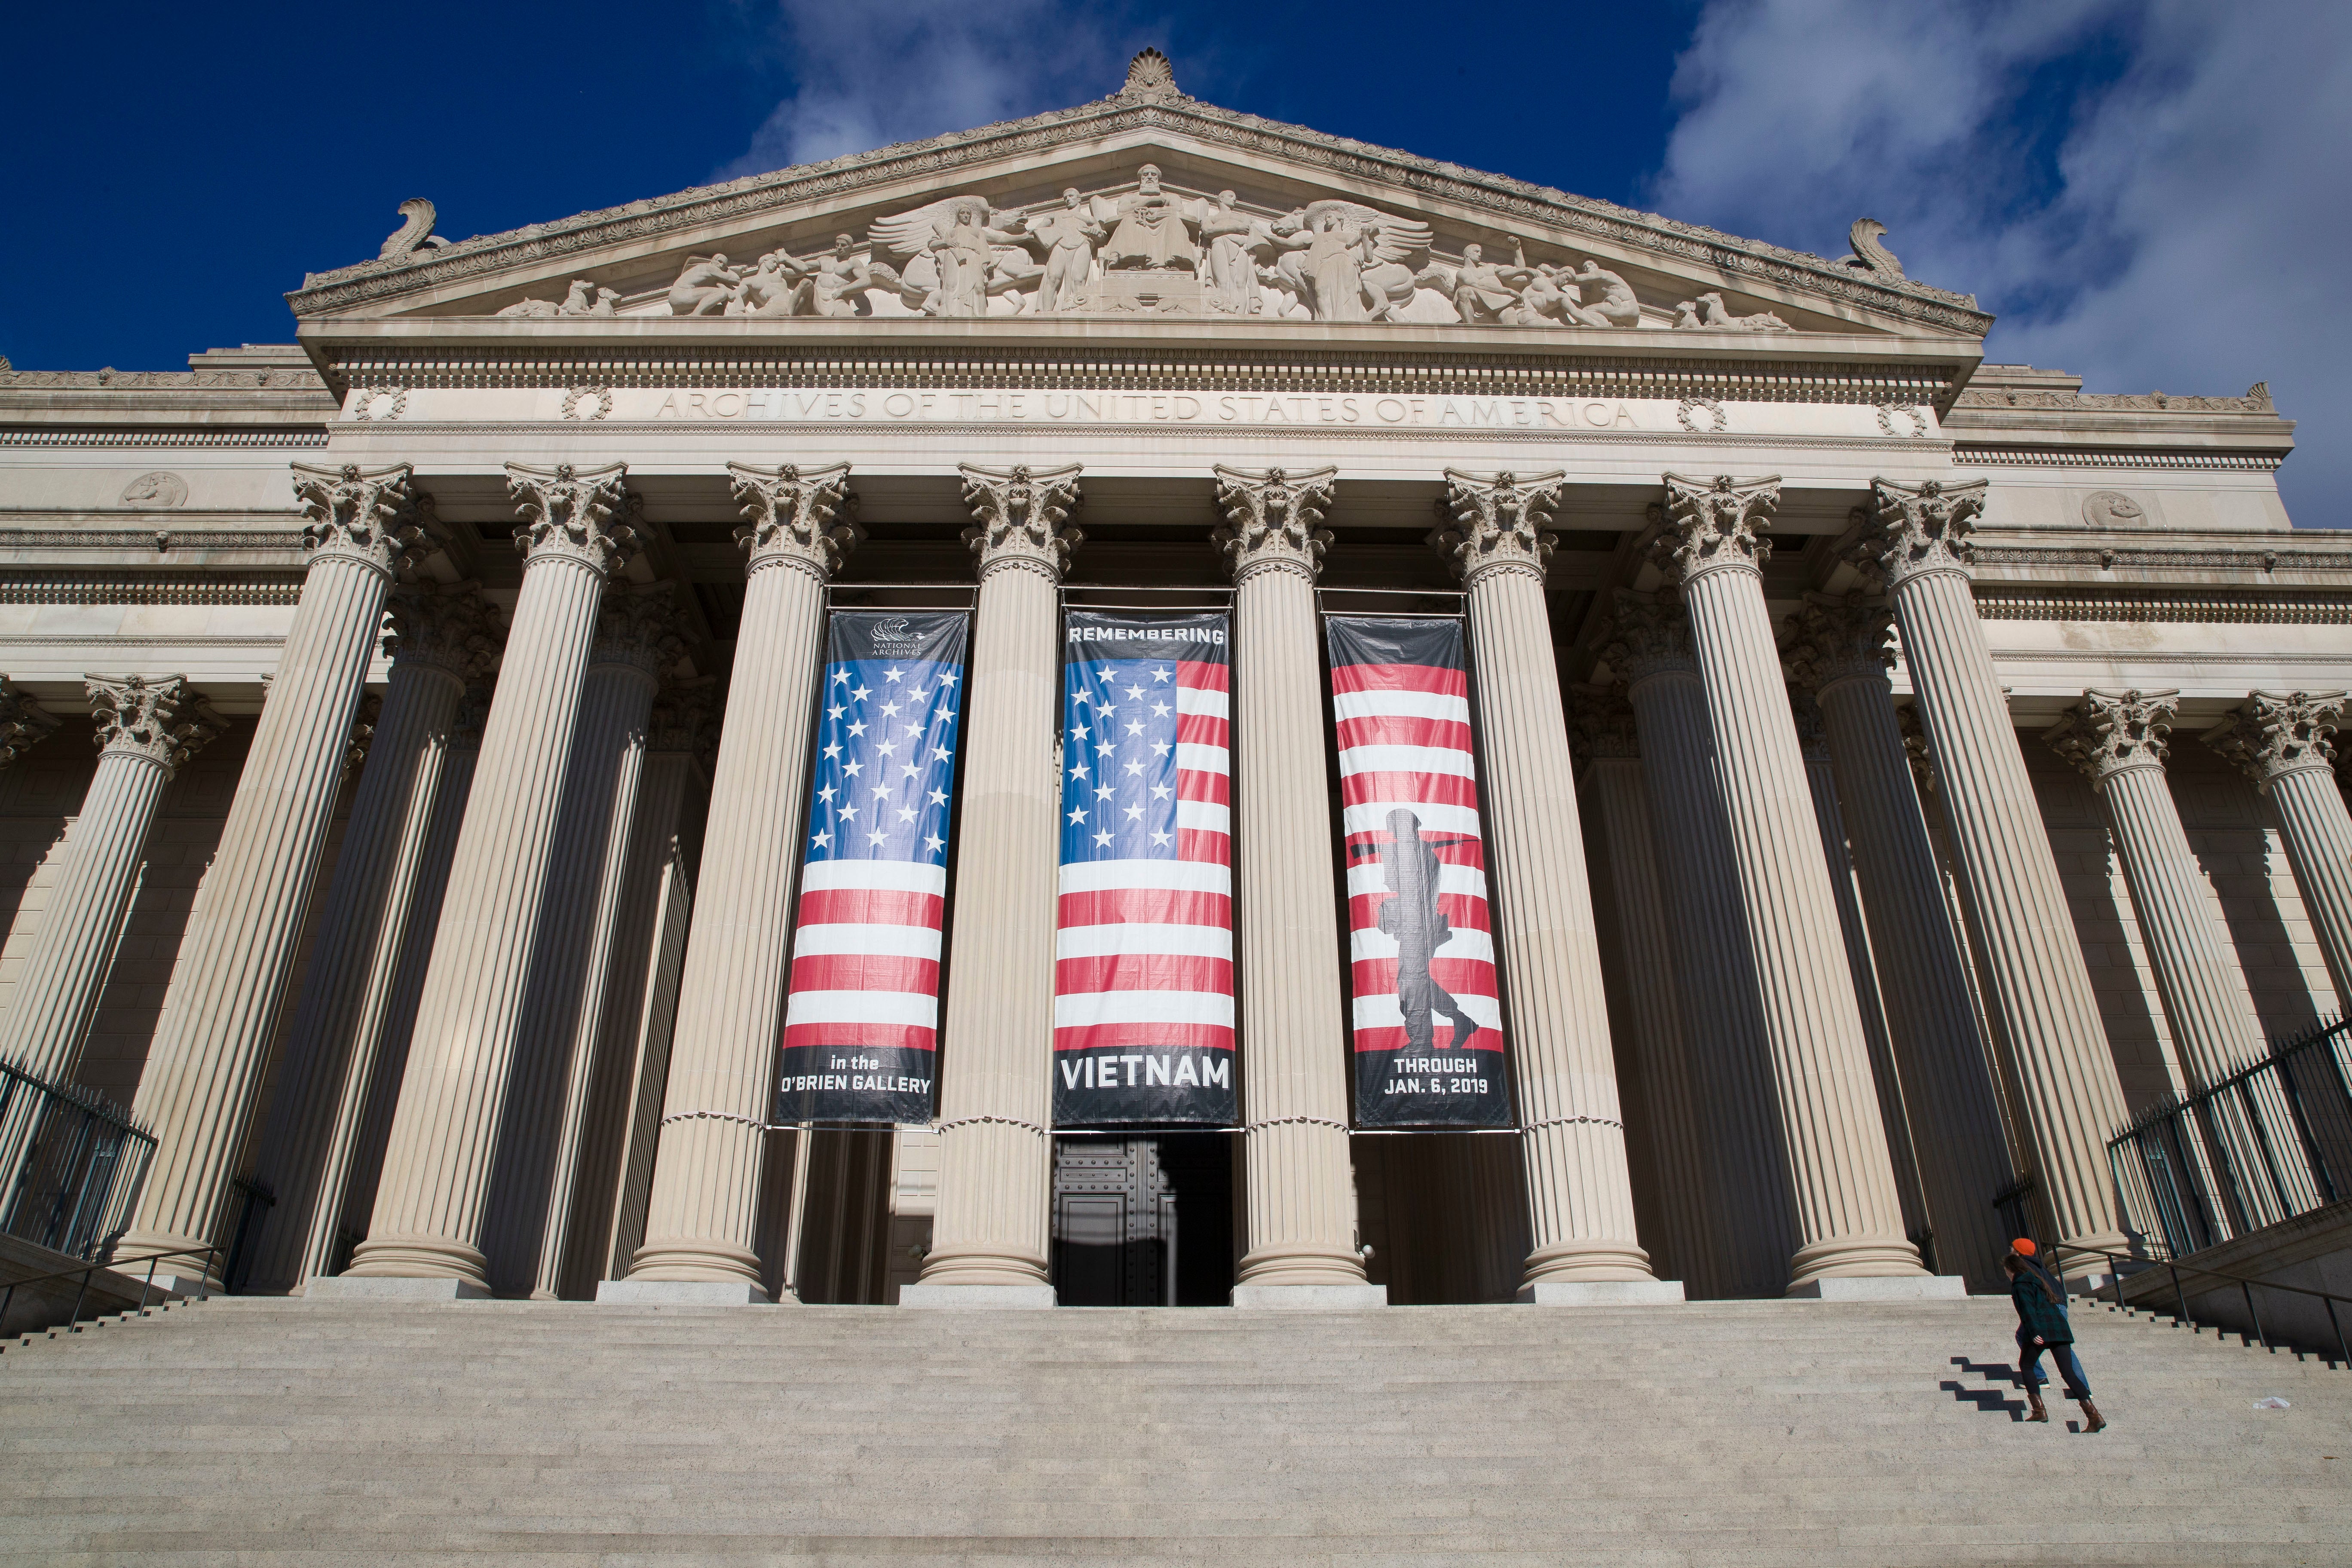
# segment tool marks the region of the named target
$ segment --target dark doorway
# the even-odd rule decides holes
[[[1232,1158],[1227,1137],[1212,1133],[1167,1133],[1139,1137],[1067,1137],[1056,1138],[1052,1225],[1054,1283],[1064,1306],[1169,1306],[1224,1305],[1234,1284]]]

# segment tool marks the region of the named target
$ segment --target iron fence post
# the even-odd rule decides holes
[[[2251,1283],[2242,1279],[2240,1282],[2250,1317],[2253,1323],[2258,1336],[2266,1351],[2271,1348],[2251,1293]]]
[[[94,1263],[82,1270],[75,1303],[69,1312],[67,1327],[70,1332],[79,1332],[79,1313],[86,1295],[90,1276],[96,1267]]]
[[[2185,1289],[2182,1286],[2178,1264],[2168,1263],[2176,1289],[2178,1304],[2178,1313],[2175,1326],[2185,1326],[2189,1321],[2185,1294]]]

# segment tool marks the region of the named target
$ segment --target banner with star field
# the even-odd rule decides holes
[[[1484,847],[1463,630],[1458,620],[1333,616],[1326,617],[1341,788],[1350,947],[1357,1125],[1367,1128],[1501,1128],[1512,1124],[1504,1036],[1484,864]]]
[[[1236,1119],[1229,766],[1229,638],[1225,614],[1068,612],[1066,621],[1062,823],[1054,1040],[1054,1123],[1061,1128],[1174,1124],[1230,1127]]]
[[[960,611],[914,614],[837,612],[831,616],[783,1034],[776,1120],[781,1122],[924,1123],[934,1114],[942,929],[969,616]]]

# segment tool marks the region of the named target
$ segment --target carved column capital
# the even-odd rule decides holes
[[[1276,467],[1257,472],[1215,465],[1213,469],[1218,487],[1217,501],[1228,521],[1213,531],[1212,541],[1224,556],[1235,584],[1265,571],[1291,571],[1313,582],[1319,574],[1321,560],[1334,536],[1318,526],[1332,499],[1337,469],[1329,466],[1297,474]]]
[[[598,606],[596,627],[589,659],[591,665],[626,665],[657,680],[683,659],[687,647],[677,629],[674,583],[667,582],[608,589]]]
[[[1989,480],[1958,482],[1932,479],[1908,486],[1881,478],[1873,479],[1870,509],[1856,513],[1857,534],[1846,555],[1891,591],[1916,577],[1937,572],[1968,573],[1974,551],[1967,537],[1984,508]]]
[[[746,576],[771,566],[787,566],[806,572],[825,583],[866,535],[853,519],[835,520],[844,508],[855,508],[856,499],[845,490],[850,466],[845,462],[809,469],[787,463],[772,469],[730,461],[728,468],[745,521],[735,530],[735,538],[747,555]]]
[[[2116,692],[2087,689],[2081,703],[2068,710],[2042,735],[2046,743],[2082,772],[2097,787],[2116,774],[2132,768],[2163,768],[2168,749],[2166,741],[2178,703],[2178,690],[2146,692],[2137,689]]]
[[[94,740],[101,753],[121,753],[150,761],[171,775],[226,727],[183,677],[85,677],[95,728]]]
[[[1791,684],[1787,687],[1793,723],[1802,755],[1809,762],[1824,762],[1830,759],[1829,741],[1823,718],[1812,690]]]
[[[719,739],[722,688],[716,677],[694,677],[667,684],[655,700],[649,720],[647,750],[651,753],[686,754],[695,758],[708,770],[714,759]]]
[[[1442,521],[1428,541],[1448,562],[1466,588],[1486,574],[1504,571],[1520,572],[1542,582],[1558,539],[1546,529],[1566,475],[1559,469],[1523,477],[1507,471],[1485,476],[1447,468],[1444,470],[1449,492],[1437,505]]]
[[[347,783],[362,771],[373,739],[383,706],[383,697],[373,693],[363,696],[353,720],[338,783]]]
[[[1935,757],[1922,723],[1916,700],[1896,710],[1897,723],[1915,783],[1922,792],[1933,795],[1938,787]]]
[[[2281,694],[2254,690],[2244,706],[2223,723],[2201,735],[2204,742],[2240,768],[2265,794],[2275,778],[2296,771],[2333,772],[2336,750],[2330,742],[2347,696],[2344,691]]]
[[[978,558],[978,576],[984,578],[1001,567],[1035,571],[1057,584],[1071,551],[1083,542],[1084,533],[1066,522],[1081,500],[1076,483],[1082,466],[1075,463],[1053,469],[1034,469],[1025,464],[1001,470],[966,464],[959,465],[964,498],[977,522],[961,536]]]
[[[1670,578],[1684,582],[1706,571],[1729,568],[1759,573],[1770,553],[1770,542],[1759,536],[1780,496],[1778,475],[1743,481],[1725,474],[1703,481],[1668,472],[1664,477],[1664,528],[1652,545],[1654,558]]]
[[[1812,695],[1848,679],[1864,679],[1885,685],[1885,673],[1894,664],[1891,610],[1883,600],[1857,594],[1837,596],[1808,593],[1803,606],[1783,623],[1790,639],[1782,653],[1790,682]]]
[[[19,689],[5,676],[0,676],[0,768],[5,768],[53,731],[61,720],[47,712],[37,700]]]
[[[413,466],[404,463],[366,469],[352,463],[331,468],[292,462],[292,486],[307,517],[301,531],[311,561],[331,558],[349,559],[396,579],[411,571],[427,542],[413,485]]]
[[[399,662],[442,671],[464,683],[486,674],[499,655],[503,636],[497,610],[482,595],[478,582],[448,584],[419,584],[394,590],[386,607],[390,625],[382,641],[385,653]]]
[[[1612,670],[1629,686],[1659,673],[1696,670],[1696,658],[1690,643],[1687,619],[1679,600],[1668,595],[1654,595],[1619,589],[1611,619],[1602,632],[1601,656]]]
[[[626,464],[618,462],[584,471],[566,463],[551,468],[509,462],[505,465],[509,493],[524,521],[515,530],[516,543],[529,565],[551,557],[572,560],[606,577],[623,569],[640,549],[639,532],[633,524],[625,482]]]
[[[1632,707],[1620,688],[1585,684],[1571,687],[1568,693],[1568,731],[1573,751],[1580,760],[1639,757],[1640,752],[1637,724]]]

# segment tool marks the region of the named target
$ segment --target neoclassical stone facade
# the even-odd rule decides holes
[[[2352,549],[2291,526],[2273,478],[2293,438],[2267,397],[2093,395],[2067,374],[1985,362],[1975,300],[1908,279],[1867,219],[1842,261],[1803,255],[1200,104],[1148,50],[1117,94],[1072,110],[447,245],[420,200],[376,258],[306,279],[291,344],[197,353],[186,374],[0,371],[0,803],[15,915],[0,965],[0,1057],[127,1102],[159,1141],[121,1254],[230,1246],[236,1289],[345,1295],[992,1305],[1653,1300],[1781,1293],[1905,1298],[1986,1287],[2016,1215],[2054,1241],[2124,1242],[2105,1143],[2138,1108],[2221,1078],[2342,1002],[2352,981],[2352,832],[2330,742],[2352,675]],[[1058,815],[1076,742],[1060,725],[1067,611],[1213,612],[1230,632],[1230,791],[1182,819],[1230,836],[1228,998],[1240,1112],[1232,1128],[1055,1126]],[[922,974],[938,997],[936,1114],[919,1126],[781,1122],[777,1060],[800,959],[847,950],[799,918],[831,623],[843,612],[970,615],[950,858]],[[1349,740],[1324,616],[1458,626],[1465,698],[1432,696],[1422,753],[1473,756],[1481,929],[1440,931],[1492,964],[1510,1096],[1507,1128],[1371,1131],[1350,1097],[1375,940],[1349,900],[1381,895],[1339,784]]]

